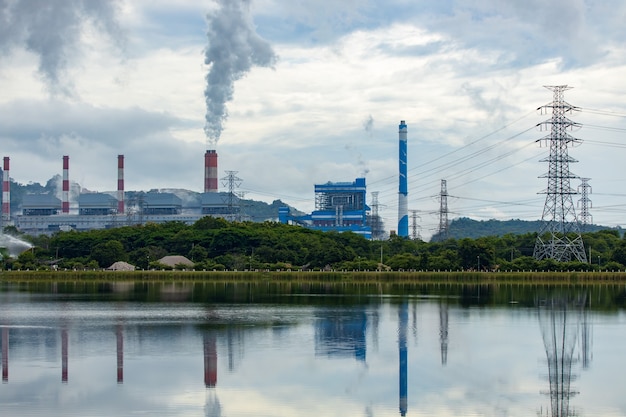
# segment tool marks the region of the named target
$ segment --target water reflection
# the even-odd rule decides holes
[[[570,417],[576,414],[570,404],[570,399],[579,393],[574,390],[571,384],[575,378],[574,369],[574,352],[587,301],[586,294],[579,294],[575,296],[564,294],[557,294],[538,301],[539,311],[539,322],[547,359],[549,388],[545,394],[549,395],[550,401],[549,417]]]
[[[320,310],[316,321],[315,332],[315,355],[325,355],[331,357],[354,357],[357,361],[366,362],[366,346],[367,316],[364,310],[342,310],[332,311],[324,310]]]
[[[398,311],[398,340],[399,362],[399,410],[401,416],[406,416],[408,405],[407,407],[408,385],[408,362],[407,339],[408,317],[408,304],[405,302],[400,305]]]
[[[5,326],[2,329],[2,379],[3,383],[8,382],[9,372],[8,364],[9,364],[8,354],[9,350],[9,328]]]
[[[224,297],[227,291],[238,297],[256,297],[248,288],[220,287],[220,302],[208,298],[196,284],[165,289],[139,286],[141,298],[153,293],[169,301],[95,300],[82,293],[69,297],[61,284],[57,294],[0,295],[0,325],[2,340],[2,377],[5,384],[0,387],[0,415],[9,415],[20,407],[34,415],[155,415],[216,416],[277,415],[331,416],[348,415],[385,416],[430,415],[525,416],[536,415],[541,403],[551,402],[538,413],[546,417],[566,417],[574,414],[570,401],[580,389],[577,402],[597,394],[604,381],[602,376],[589,377],[610,355],[612,370],[625,363],[617,347],[625,341],[623,336],[611,334],[611,343],[597,343],[603,348],[591,368],[591,324],[598,321],[598,311],[587,310],[589,297],[570,293],[546,296],[535,291],[529,306],[519,302],[495,306],[480,302],[474,291],[458,291],[459,297],[439,295],[440,286],[423,295],[356,297],[288,297],[284,303],[238,303]],[[505,287],[489,292],[490,299],[525,300]],[[611,331],[624,329],[624,316],[603,312],[602,320],[613,320]],[[537,358],[545,355],[547,367],[547,381],[537,377]],[[584,411],[587,416],[626,415],[618,403],[606,413]],[[115,296],[137,296],[130,285],[114,286]],[[587,371],[574,388],[579,361]],[[117,402],[122,405],[117,410],[106,408]],[[69,403],[75,412],[65,413]],[[36,412],[46,406],[47,413]]]

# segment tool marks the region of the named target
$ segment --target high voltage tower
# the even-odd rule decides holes
[[[592,193],[592,189],[588,182],[591,179],[587,178],[580,178],[581,184],[577,187],[581,197],[578,202],[580,209],[580,213],[579,220],[581,225],[581,229],[583,229],[587,226],[593,224],[593,218],[589,210],[592,206],[592,203],[588,196]]]
[[[414,240],[421,240],[421,237],[419,231],[419,227],[417,222],[417,219],[421,217],[417,214],[419,210],[410,210],[411,214],[411,218],[412,222],[411,227],[412,232],[411,233],[411,238]]]
[[[539,177],[548,179],[548,185],[545,191],[546,197],[540,228],[535,244],[533,257],[539,260],[547,258],[566,263],[574,258],[581,262],[587,262],[585,251],[572,199],[572,195],[577,192],[570,187],[570,179],[578,177],[569,171],[569,163],[578,161],[568,156],[568,147],[581,142],[566,132],[581,126],[565,116],[579,109],[564,101],[563,92],[572,88],[566,85],[545,87],[553,92],[553,102],[540,108],[544,111],[552,110],[552,118],[537,125],[541,128],[550,128],[550,135],[535,141],[540,143],[544,141],[550,145],[549,157],[540,161],[549,163],[548,173]]]
[[[227,175],[221,179],[223,182],[223,186],[228,187],[228,194],[226,198],[226,201],[228,205],[228,220],[233,221],[235,220],[235,213],[239,211],[239,200],[235,193],[235,188],[238,188],[243,180],[236,176],[237,171],[225,171]]]
[[[448,195],[447,188],[447,180],[441,180],[440,202],[439,217],[439,221],[438,236],[440,240],[446,240],[448,237],[448,225],[449,227],[448,218],[448,208],[447,199]]]
[[[379,203],[378,198],[379,194],[378,190],[371,193],[372,198],[371,205],[372,213],[370,217],[370,223],[372,234],[372,240],[380,240],[384,238],[384,233],[383,224],[379,215]]]

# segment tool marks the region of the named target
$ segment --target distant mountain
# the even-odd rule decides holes
[[[527,221],[516,219],[503,221],[494,219],[483,221],[474,220],[466,217],[453,219],[449,224],[447,237],[453,239],[470,238],[474,239],[479,237],[492,236],[502,236],[508,234],[513,234],[517,235],[538,232],[541,225],[541,221]],[[596,232],[600,230],[612,229],[619,230],[621,235],[624,235],[624,230],[618,227],[614,228],[598,225],[586,225],[582,232]],[[436,233],[431,239],[431,241],[441,240],[442,236]]]

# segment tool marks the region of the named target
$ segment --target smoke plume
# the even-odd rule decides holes
[[[229,115],[225,103],[232,100],[234,91],[234,82],[245,76],[253,66],[270,67],[276,62],[277,58],[269,43],[260,37],[255,31],[250,13],[250,0],[219,0],[217,10],[207,15],[208,25],[208,46],[205,51],[205,64],[210,65],[209,71],[206,77],[207,84],[205,89],[206,107],[206,121],[204,130],[207,138],[210,142],[215,143],[219,140],[223,129],[223,124]]]
[[[71,82],[64,77],[64,71],[78,49],[84,24],[88,22],[117,41],[119,37],[119,29],[116,19],[117,0],[98,1],[88,0],[64,0],[60,1],[40,0],[0,0],[0,52],[6,53],[15,48],[24,48],[36,55],[39,60],[39,72],[52,93],[71,94],[72,87]]]

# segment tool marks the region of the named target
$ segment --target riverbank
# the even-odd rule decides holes
[[[317,282],[374,283],[406,282],[429,283],[560,283],[609,283],[626,282],[626,272],[583,272],[579,271],[565,272],[478,272],[474,271],[448,272],[417,271],[413,272],[373,272],[355,271],[345,272],[331,271],[325,272],[313,271],[167,271],[82,271],[0,271],[0,282],[32,281],[75,281],[80,280],[109,282],[114,281],[226,281],[259,282],[265,281],[276,282]]]

